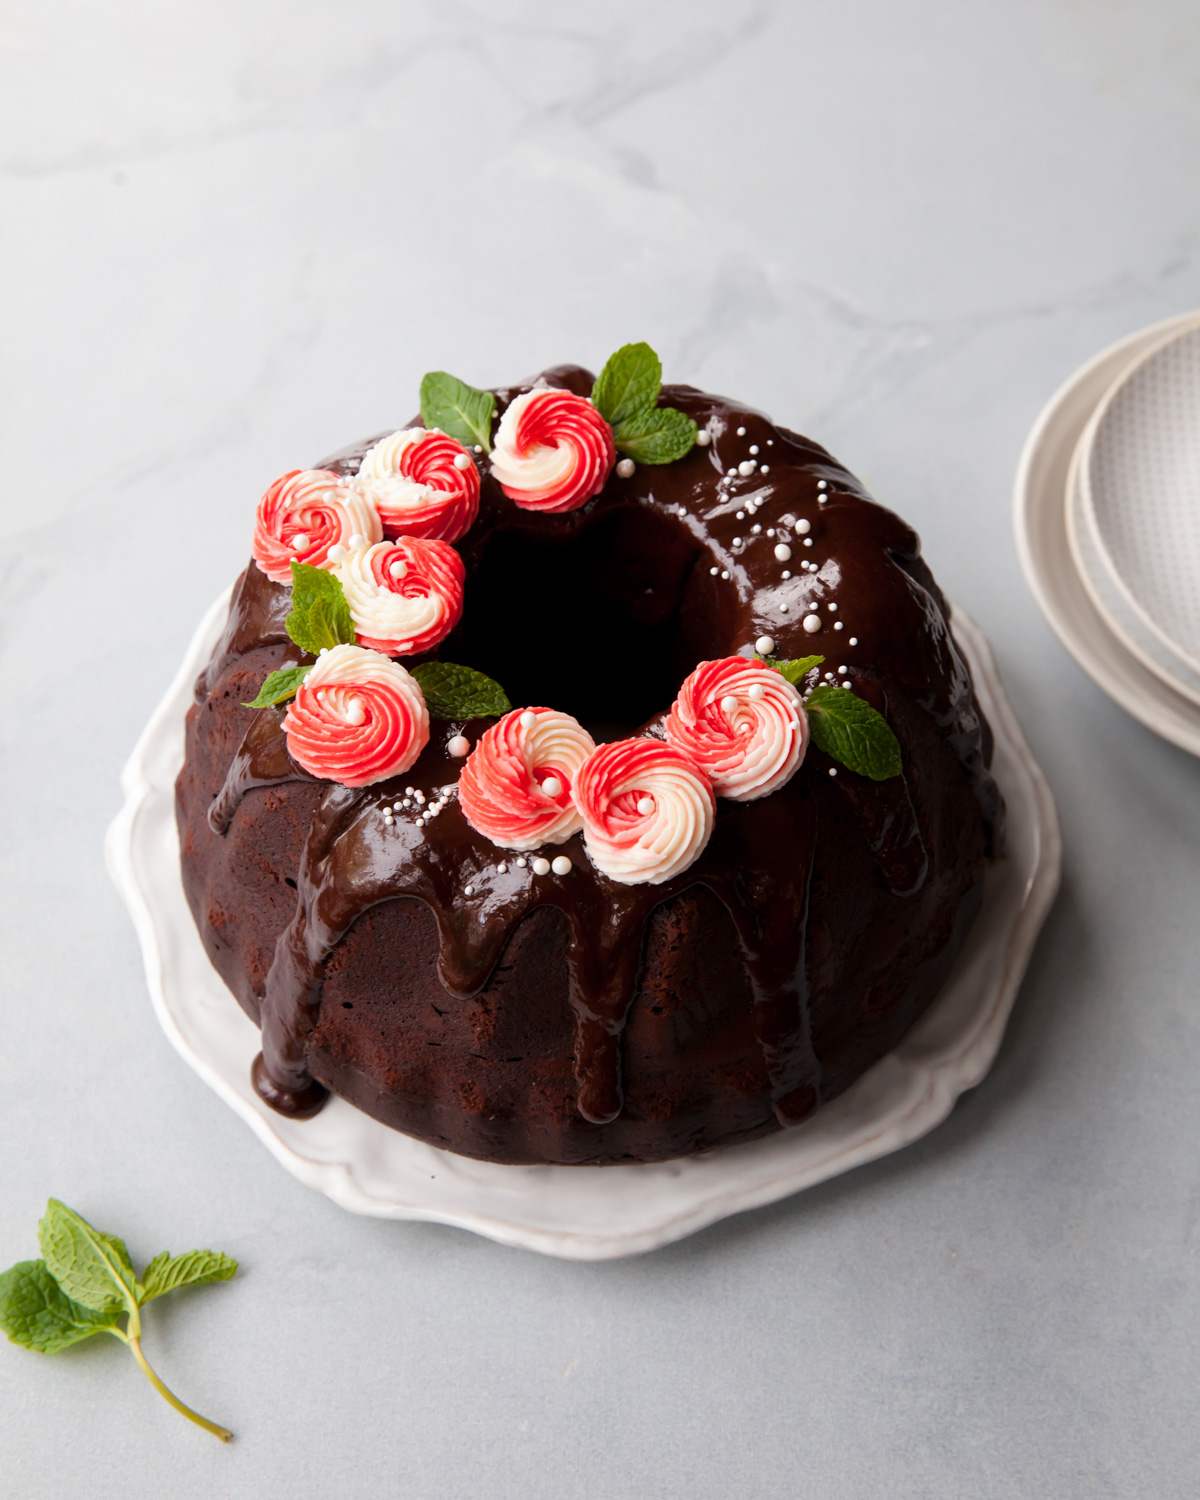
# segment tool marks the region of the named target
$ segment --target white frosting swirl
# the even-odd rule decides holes
[[[687,756],[671,745],[652,739],[632,739],[602,745],[585,761],[576,778],[575,802],[583,821],[585,846],[592,863],[609,878],[621,884],[660,884],[687,869],[700,856],[712,833],[716,802],[706,776]]]

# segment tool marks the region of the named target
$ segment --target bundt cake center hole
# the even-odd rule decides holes
[[[575,715],[598,740],[622,737],[670,706],[684,677],[701,660],[720,653],[725,610],[707,566],[707,551],[681,518],[665,516],[647,505],[605,510],[577,529],[543,518],[494,529],[468,559],[463,620],[439,653],[485,672],[503,685],[514,705],[547,705]]]

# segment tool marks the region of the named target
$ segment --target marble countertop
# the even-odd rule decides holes
[[[1192,1498],[1200,1459],[1200,992],[1200,764],[1124,716],[1066,657],[1022,584],[1011,537],[1010,485],[1024,434],[1058,381],[1112,338],[1200,302],[1200,14],[1183,0],[1127,5],[1038,0],[685,4],[260,0],[208,5],[13,0],[0,28],[4,573],[0,610],[6,812],[2,1265],[35,1254],[35,1223],[51,1193],[128,1239],[136,1258],[211,1243],[243,1263],[233,1284],[154,1305],[146,1342],[169,1384],[238,1434],[227,1449],[169,1412],[111,1342],[48,1359],[0,1345],[0,1492],[33,1500],[77,1493],[137,1497],[669,1497]],[[270,477],[410,415],[421,372],[440,366],[483,385],[571,358],[597,366],[622,341],[646,338],[677,378],[747,398],[826,444],[921,530],[934,572],[989,632],[1017,712],[1061,802],[1066,876],[994,1071],[934,1134],[899,1155],[645,1257],[602,1265],[555,1262],[442,1227],[357,1220],[291,1179],[172,1051],[151,1016],[133,930],[102,863],[120,768],[206,604],[244,562],[252,505]]]

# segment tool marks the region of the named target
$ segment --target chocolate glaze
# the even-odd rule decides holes
[[[764,1063],[775,1122],[786,1126],[808,1116],[829,1094],[814,1047],[807,941],[819,803],[839,799],[861,829],[888,893],[913,898],[928,880],[930,861],[912,792],[910,751],[931,722],[964,771],[995,851],[1003,809],[989,772],[990,738],[913,530],[880,506],[824,450],[745,407],[686,387],[666,387],[660,399],[693,415],[712,440],[675,464],[639,468],[576,512],[548,516],[518,510],[483,470],[480,519],[459,545],[467,571],[465,619],[434,655],[480,667],[503,682],[515,703],[549,702],[580,717],[598,738],[656,732],[682,678],[705,657],[752,653],[757,636],[772,635],[778,657],[825,654],[824,672],[845,666],[856,690],[889,718],[905,751],[906,776],[878,784],[837,768],[814,748],[789,785],[757,803],[719,802],[714,836],[695,866],[662,886],[623,886],[593,870],[578,837],[552,851],[572,858],[570,876],[537,878],[470,828],[455,801],[423,828],[401,815],[388,827],[381,813],[413,786],[430,798],[462,768],[443,748],[460,730],[474,740],[490,721],[434,725],[429,746],[405,776],[356,791],[324,782],[296,878],[295,913],[277,941],[261,998],[263,1051],[255,1066],[255,1087],[275,1109],[298,1116],[316,1112],[327,1093],[309,1069],[328,959],[364,912],[396,898],[416,898],[438,924],[437,978],[451,1003],[480,995],[517,929],[539,906],[557,908],[569,928],[568,970],[577,1114],[600,1127],[622,1113],[622,1035],[642,969],[645,937],[654,910],[700,885],[728,912],[751,988],[753,1032]],[[226,630],[197,686],[198,711],[239,662],[273,647],[271,666],[304,661],[282,626],[291,596],[251,564],[236,589]],[[281,728],[283,709],[256,712],[207,811],[210,830],[223,836],[248,792],[312,778],[289,759]],[[566,365],[538,379],[587,395],[593,377]],[[769,473],[721,481],[755,446]],[[372,438],[320,465],[353,474]],[[794,560],[777,562],[767,527],[785,527]],[[825,623],[816,636],[804,632],[800,619],[817,606]],[[809,548],[791,530],[799,516],[811,522]],[[497,391],[499,412],[529,385]],[[748,498],[763,502],[756,518],[743,509]]]

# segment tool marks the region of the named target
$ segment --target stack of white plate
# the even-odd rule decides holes
[[[1173,743],[1200,755],[1200,314],[1191,313],[1154,325],[1108,348],[1071,377],[1050,400],[1028,439],[1017,475],[1015,501],[1017,542],[1023,570],[1038,603],[1071,654],[1100,687],[1131,714]]]

